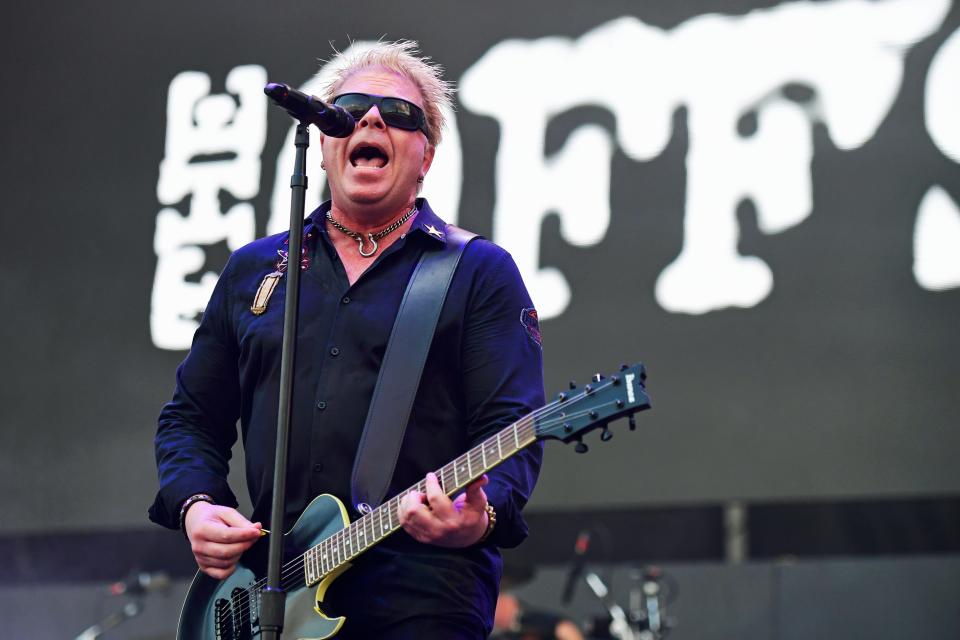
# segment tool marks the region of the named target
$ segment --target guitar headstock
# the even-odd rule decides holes
[[[557,439],[567,443],[578,440],[577,451],[584,452],[588,449],[581,439],[585,434],[597,428],[602,429],[601,439],[605,441],[612,437],[607,424],[618,419],[628,416],[631,431],[635,428],[633,414],[651,407],[650,400],[645,389],[646,372],[643,365],[639,363],[632,366],[623,365],[617,373],[609,376],[596,374],[588,385],[577,389],[572,382],[570,391],[559,393],[553,401],[537,413],[535,424],[537,439]]]

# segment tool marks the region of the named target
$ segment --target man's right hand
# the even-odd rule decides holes
[[[260,523],[252,523],[234,509],[205,502],[198,502],[189,507],[184,520],[184,527],[194,556],[201,571],[213,578],[223,580],[233,573],[242,554],[260,538],[262,527]]]

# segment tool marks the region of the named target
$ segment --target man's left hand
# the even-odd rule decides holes
[[[483,488],[490,480],[485,475],[468,485],[463,493],[452,500],[444,493],[435,474],[429,472],[426,477],[426,494],[411,490],[401,501],[398,511],[399,521],[406,532],[419,542],[452,548],[467,547],[480,540],[487,528],[488,516],[486,512],[487,498]]]

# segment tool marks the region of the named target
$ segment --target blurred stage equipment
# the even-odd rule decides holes
[[[676,626],[676,619],[667,616],[667,604],[674,601],[679,591],[676,582],[664,574],[659,567],[651,566],[634,573],[632,585],[628,595],[630,609],[626,612],[616,601],[602,578],[595,572],[586,573],[585,580],[593,593],[601,602],[608,613],[608,617],[594,619],[588,627],[588,634],[595,639],[610,638],[618,640],[660,640],[668,635],[669,631]]]
[[[110,596],[118,596],[122,595],[132,598],[129,602],[125,603],[121,610],[110,614],[77,635],[76,640],[95,640],[128,620],[137,617],[144,609],[143,596],[152,592],[162,592],[170,589],[171,581],[169,574],[162,572],[135,572],[122,581],[117,581],[110,585],[108,592]]]
[[[562,605],[569,605],[573,597],[576,585],[581,578],[586,561],[586,556],[589,549],[591,537],[591,532],[588,528],[580,532],[577,537],[574,548],[574,557],[571,564],[564,587],[561,599]]]
[[[139,572],[124,580],[113,583],[109,588],[110,595],[116,596],[123,595],[133,596],[155,591],[165,591],[169,589],[171,584],[170,576],[165,572]]]

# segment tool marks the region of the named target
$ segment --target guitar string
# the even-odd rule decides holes
[[[305,553],[289,562],[283,567],[281,581],[294,574],[302,570]],[[344,528],[339,530],[324,540],[328,540],[334,536],[340,534],[342,539],[339,543],[343,544],[349,535],[341,532],[346,532],[348,528],[356,527],[358,530],[362,528],[366,529],[364,522],[367,517],[372,516],[372,514],[368,514],[363,517],[358,519]],[[517,429],[519,437],[524,438],[530,434],[531,428],[535,425],[529,424],[521,425],[519,420],[515,425]],[[259,590],[264,584],[266,580],[262,579],[250,586],[251,590]],[[415,487],[422,491],[426,488],[419,482]],[[354,554],[344,558],[348,561],[360,554]],[[396,497],[387,501],[384,506],[394,501]],[[393,517],[391,516],[391,528]],[[405,495],[406,492],[398,495]],[[440,474],[438,469],[438,476]],[[312,549],[318,545],[310,548]],[[518,451],[524,447],[521,447]]]
[[[512,425],[503,429],[469,450],[464,455],[468,456],[472,451],[482,448],[488,441],[500,436],[503,432],[512,427],[516,428],[518,438],[525,438],[530,435],[531,430],[536,431],[536,419],[557,409],[567,407],[615,383],[614,379],[610,378],[599,386],[591,387],[590,391],[582,391],[573,396],[556,399],[520,419]],[[373,513],[364,516],[336,532],[307,551],[282,566],[280,579],[281,587],[285,589],[289,586],[298,585],[299,577],[304,571],[306,553],[328,540],[358,525]],[[262,578],[243,590],[244,601],[248,603],[252,600],[258,600],[259,595],[267,580]],[[591,409],[563,415],[552,423],[545,420],[541,422],[541,427],[551,427],[566,421],[589,415]],[[239,614],[244,615],[254,605],[250,604],[240,604]],[[509,457],[520,451],[531,443],[526,443],[507,456]],[[391,531],[377,539],[374,544],[385,538],[397,529],[391,528]],[[616,403],[614,401],[595,406],[601,407]],[[422,485],[422,481],[411,487],[419,489]],[[345,558],[348,561],[359,555],[358,553]],[[360,553],[373,545],[366,544]],[[392,503],[396,496],[388,500],[386,504]],[[445,464],[444,468],[456,462]],[[341,535],[341,538],[348,538],[348,535]],[[408,491],[397,495],[405,495]],[[292,583],[289,578],[295,578]]]
[[[293,583],[299,585],[305,566],[305,559],[306,553],[304,553],[284,565],[281,578],[281,586],[286,588],[290,578],[294,578]],[[517,429],[517,436],[524,439],[528,436],[533,434],[535,424],[530,419],[535,414],[531,414],[513,424]],[[267,580],[261,579],[245,590],[244,596],[244,600],[248,602],[257,598]],[[349,536],[342,533],[351,527],[357,526],[359,528],[363,527],[362,523],[367,516],[364,516],[328,537],[324,540],[328,540],[340,534],[341,538],[340,544],[342,545]],[[246,613],[248,608],[253,607],[253,603],[240,606],[237,614],[242,615]],[[375,541],[378,542],[392,533],[397,529],[391,529],[392,530]],[[360,553],[357,553],[344,558],[344,562],[351,560]],[[423,490],[422,482],[414,486]],[[498,435],[509,428],[509,426],[496,434]],[[386,503],[389,504],[395,500],[391,499]],[[515,451],[522,450],[522,446]],[[393,518],[391,515],[391,528]],[[525,422],[530,424],[521,424]],[[310,548],[312,549],[318,545]]]
[[[285,572],[281,580],[281,586],[285,589],[291,586],[300,586],[300,581],[304,568],[305,553],[286,564],[284,568],[289,570]],[[259,604],[258,597],[260,593],[262,584],[265,580],[262,579],[244,591],[244,601],[238,608],[237,614],[243,616],[256,605],[250,603],[252,600]],[[588,415],[591,410],[581,410],[575,413],[567,414],[552,423],[543,422],[541,426],[552,426],[563,423],[568,420],[575,419]],[[521,429],[526,430],[528,436],[531,428],[536,425],[528,424],[520,426],[518,420],[518,436]],[[595,408],[615,404],[616,401],[595,405]],[[346,559],[348,561],[360,554],[355,554]],[[352,526],[358,523],[363,519],[358,519]],[[347,528],[338,531],[334,536]]]
[[[576,396],[562,400],[557,400],[529,414],[512,425],[517,428],[517,436],[521,438],[521,429],[526,432],[522,437],[526,438],[530,433],[531,429],[535,430],[534,418],[546,413],[555,408],[561,403],[564,408],[589,395],[586,391]],[[299,580],[304,570],[306,552],[284,565],[281,577],[281,587],[286,589],[290,586],[299,586]],[[259,603],[258,597],[267,579],[261,579],[248,588],[244,590],[244,601],[237,611],[241,616],[247,613],[254,605],[249,603],[253,600]],[[588,415],[593,409],[562,415],[559,420],[555,420],[551,423],[543,421],[540,426],[551,427],[569,420],[576,419]],[[362,522],[368,516],[364,516],[328,537],[327,540]],[[491,439],[498,436],[511,427],[507,427],[489,438]],[[611,383],[591,389],[592,393],[604,388]],[[601,404],[594,407],[602,407],[617,403],[615,401]],[[375,544],[396,530],[392,529],[389,533],[376,540]],[[349,561],[360,554],[359,553],[346,557],[345,561]],[[530,444],[529,442],[512,453],[508,457],[519,451]],[[482,446],[486,441],[477,447],[472,448],[471,451]],[[419,487],[423,483],[419,483],[415,486]],[[295,578],[291,583],[290,578]],[[373,546],[368,544],[364,547]]]
[[[285,589],[291,586],[298,586],[304,569],[305,554],[302,554],[291,561],[284,566],[285,571],[281,579],[281,587]],[[253,600],[259,603],[258,597],[265,579],[261,579],[249,588],[244,590],[244,601],[238,609],[237,613],[242,616],[246,614],[254,605],[249,602]],[[562,416],[551,423],[546,421],[542,422],[541,426],[548,427],[557,425],[569,420],[577,419],[587,415],[596,408],[615,404],[616,401],[595,405],[594,409],[582,410]],[[521,429],[527,431],[522,437],[530,435],[531,428],[536,426],[531,423],[521,425],[522,419],[516,423],[519,437]],[[361,522],[363,517],[347,526],[353,526]],[[358,553],[345,559],[348,561],[360,554]],[[337,531],[334,535],[346,530],[346,528]],[[528,445],[525,445],[516,450],[518,451]],[[563,406],[569,406],[569,402]],[[290,578],[295,578],[291,582]],[[529,417],[534,416],[531,413]]]
[[[557,405],[563,402],[565,407],[570,403],[566,400],[562,401],[558,400],[554,400],[554,401],[518,420],[513,426],[517,427],[519,436],[519,430],[526,428],[529,432],[529,427],[535,426],[531,423],[538,417],[555,409]],[[291,573],[286,569],[294,568],[293,565],[299,561],[302,561],[305,554],[301,554],[301,555],[284,565],[282,569],[282,574],[281,581],[285,579]],[[365,516],[352,523],[327,538],[328,539],[352,526],[356,525],[363,521],[368,516]],[[266,579],[262,579],[252,585],[251,584],[251,589],[256,589],[262,586]],[[489,438],[492,439],[498,436],[504,431],[505,431],[511,427],[507,427]],[[414,486],[418,488],[422,486],[422,482]],[[478,446],[479,447],[486,443],[486,440]],[[392,499],[387,502],[394,501]]]

